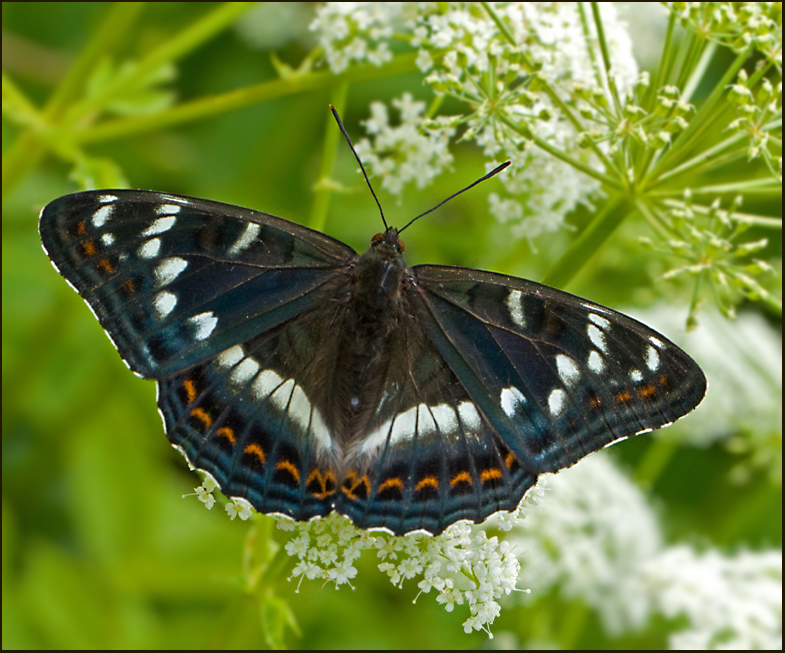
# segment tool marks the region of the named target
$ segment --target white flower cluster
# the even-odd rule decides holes
[[[393,57],[387,42],[392,35],[394,23],[403,3],[357,2],[329,2],[320,7],[310,29],[316,33],[319,44],[324,52],[324,56],[331,70],[336,73],[343,72],[352,62],[367,62],[378,65],[388,61]]]
[[[501,608],[497,600],[516,589],[520,565],[509,543],[487,535],[484,529],[462,522],[452,525],[440,535],[415,534],[395,536],[380,532],[370,532],[358,529],[345,517],[332,513],[326,517],[305,522],[297,522],[282,518],[278,520],[278,528],[293,531],[293,537],[285,546],[286,553],[298,560],[290,579],[299,579],[298,588],[303,579],[333,581],[335,585],[350,584],[358,572],[352,563],[366,550],[376,550],[380,571],[387,574],[394,585],[402,589],[404,581],[421,578],[418,584],[421,593],[438,592],[436,600],[450,613],[456,605],[468,604],[470,616],[463,624],[466,633],[483,629],[491,636],[490,627]],[[500,514],[497,521],[486,522],[486,526],[491,525],[510,527],[522,518],[521,512]]]
[[[669,618],[686,617],[687,625],[671,636],[670,643],[673,649],[705,650],[710,649],[737,650],[782,650],[782,551],[744,552],[728,557],[715,550],[699,553],[687,546],[676,546],[665,550],[647,566],[644,577],[657,600],[658,610]]]
[[[531,512],[523,528],[516,529],[507,539],[518,543],[518,550],[525,552],[522,558],[524,574],[532,590],[539,594],[557,585],[566,597],[583,601],[598,612],[606,629],[613,634],[642,626],[651,612],[650,597],[641,590],[640,569],[642,564],[657,554],[663,545],[657,520],[640,489],[615,467],[609,457],[601,454],[594,454],[575,466],[547,479],[544,495],[538,510]]]
[[[352,54],[348,35],[357,31],[358,15],[364,23],[400,26],[396,36],[418,49],[418,67],[429,74],[425,80],[437,94],[452,96],[467,105],[466,113],[452,121],[464,124],[463,140],[474,139],[493,161],[512,160],[513,165],[501,178],[510,197],[493,196],[490,209],[500,220],[513,221],[513,233],[530,238],[559,228],[565,215],[597,191],[598,182],[540,149],[526,146],[535,137],[586,165],[600,167],[588,150],[579,148],[576,129],[554,105],[554,98],[543,92],[531,92],[538,79],[547,79],[558,101],[569,102],[575,84],[601,92],[592,26],[576,3],[495,3],[487,10],[478,3],[405,3],[406,9],[382,3],[326,3],[313,23],[332,71],[340,72],[349,60],[360,60]],[[370,170],[385,177],[387,189],[399,193],[407,181],[428,179],[442,170],[446,159],[445,124],[423,119],[419,112],[413,117],[421,123],[403,130],[388,125],[378,104],[374,104],[368,126],[376,152],[362,148]],[[616,86],[623,93],[638,75],[629,39],[612,3],[599,3]],[[410,157],[386,155],[390,142],[396,151],[416,152],[424,143],[432,147],[434,139],[440,154],[433,162],[422,156],[414,166]],[[427,169],[426,163],[436,163],[426,178],[421,173]],[[429,130],[437,131],[435,139],[426,137]],[[378,14],[387,10],[386,21]],[[353,9],[340,8],[351,4]]]
[[[671,648],[745,650],[782,648],[782,558],[780,550],[726,555],[714,549],[700,554],[687,545],[664,546],[655,515],[639,488],[614,467],[607,456],[596,454],[549,479],[540,509],[531,512],[524,528],[517,528],[509,539],[523,552],[523,571],[534,592],[541,593],[558,584],[564,594],[594,608],[611,634],[641,628],[655,612],[678,620],[679,629],[670,635]]]
[[[399,111],[400,119],[397,125],[390,125],[387,108],[382,102],[371,103],[371,117],[364,123],[371,140],[364,139],[357,144],[356,150],[364,164],[377,176],[381,178],[381,185],[393,194],[400,194],[405,184],[415,181],[418,188],[424,188],[453,161],[448,148],[450,139],[456,130],[444,123],[425,129],[423,122],[424,102],[414,101],[410,93],[404,93],[401,99],[393,100],[392,105]]]

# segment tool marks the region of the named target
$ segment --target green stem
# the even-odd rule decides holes
[[[591,67],[594,73],[595,82],[598,88],[602,88],[605,82],[600,74],[600,68],[598,64],[595,50],[591,45],[591,34],[588,21],[586,14],[584,3],[578,1],[577,5],[584,39],[587,45],[587,52],[591,62]]]
[[[503,123],[526,138],[530,138],[535,145],[555,157],[587,175],[603,183],[607,188],[619,191],[625,190],[625,188],[619,180],[604,174],[577,160],[561,150],[553,146],[546,141],[537,137],[532,137],[530,132],[523,130],[516,123],[505,116],[498,116]]]
[[[337,76],[329,71],[321,71],[269,81],[220,95],[195,100],[153,115],[110,121],[86,129],[77,136],[78,142],[87,143],[111,140],[159,129],[172,125],[190,122],[273,99],[333,86],[338,80],[350,83],[383,78],[416,70],[416,52],[395,57],[392,61],[381,67],[371,65],[359,66]]]
[[[575,275],[591,257],[597,253],[618,227],[630,213],[623,198],[617,195],[609,198],[602,210],[573,242],[559,260],[541,280],[544,284],[561,288],[566,287]]]
[[[670,77],[671,72],[675,56],[675,50],[672,46],[677,18],[675,12],[671,11],[669,15],[669,19],[660,61],[648,91],[646,98],[646,108],[651,109],[659,91]]]
[[[643,456],[636,466],[634,477],[636,484],[644,488],[652,488],[675,455],[679,449],[679,443],[677,439],[666,435],[652,438]]]
[[[693,172],[698,168],[702,167],[710,163],[714,163],[729,149],[735,145],[743,138],[743,134],[737,133],[696,156],[677,167],[662,175],[647,187],[647,193],[650,189],[659,187],[669,180],[675,178],[684,178],[686,172]]]
[[[721,184],[702,186],[690,186],[690,192],[692,196],[707,195],[739,194],[750,195],[779,195],[783,192],[781,183],[774,179],[770,178],[762,178],[754,180],[746,180]],[[672,197],[674,193],[673,189],[653,189],[647,190],[647,196],[652,197]]]
[[[716,122],[710,119],[714,113],[715,106],[725,92],[727,86],[735,77],[750,54],[746,51],[738,55],[736,59],[727,70],[723,77],[716,85],[709,97],[698,112],[692,119],[686,129],[679,134],[672,144],[659,159],[647,176],[644,182],[649,182],[657,177],[659,170],[672,170],[675,163],[681,158],[688,154],[693,144],[706,130],[716,128]]]
[[[615,80],[606,39],[604,33],[604,29],[599,9],[599,3],[595,2],[591,2],[591,7],[598,38],[598,42],[602,56],[606,78],[611,97],[619,117],[622,113],[621,102]]]
[[[703,77],[716,50],[717,46],[714,42],[710,42],[704,50],[698,62],[695,66],[685,84],[680,98],[685,102],[689,102]]]
[[[728,218],[734,221],[777,230],[782,230],[782,222],[781,218],[744,213],[734,211]],[[705,215],[712,215],[712,208],[692,201],[689,206],[696,214]],[[669,208],[683,209],[687,208],[687,204],[681,201],[672,199],[663,201],[662,204]]]
[[[327,112],[322,158],[319,176],[316,186],[308,227],[324,232],[332,192],[332,188],[329,182],[332,178],[337,153],[342,134],[335,124],[332,112]],[[344,111],[348,93],[349,83],[343,80],[334,90],[332,103],[339,115]]]
[[[171,38],[163,40],[163,44],[138,62],[128,73],[119,75],[113,82],[94,95],[73,106],[69,111],[70,120],[77,120],[93,111],[101,109],[107,101],[125,88],[134,86],[165,64],[178,60],[211,39],[230,26],[244,13],[255,6],[254,2],[230,2],[224,3]]]
[[[100,59],[115,51],[124,41],[125,36],[133,26],[145,3],[123,2],[113,4],[101,22],[91,33],[91,37],[50,98],[41,114],[40,124],[52,125],[59,122],[67,106],[83,89],[84,85]],[[2,185],[2,193],[4,197],[31,171],[37,166],[47,151],[47,143],[39,137],[37,131],[30,130],[21,134],[3,156]]]

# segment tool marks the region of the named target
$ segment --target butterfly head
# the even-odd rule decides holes
[[[379,252],[384,258],[393,259],[402,255],[405,250],[404,242],[398,236],[399,231],[394,227],[388,227],[384,233],[378,233],[374,235],[371,241],[371,248]]]
[[[390,301],[399,294],[405,271],[407,267],[403,257],[404,245],[398,237],[398,230],[393,227],[388,227],[385,232],[377,234],[372,238],[371,246],[360,259],[356,269],[355,280],[356,286],[355,295],[371,309],[391,307]]]

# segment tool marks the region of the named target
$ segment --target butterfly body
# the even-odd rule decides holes
[[[158,403],[168,437],[193,466],[211,474],[226,495],[247,500],[256,510],[307,519],[337,510],[361,527],[383,528],[397,534],[420,530],[437,533],[461,518],[478,522],[498,510],[513,510],[540,473],[553,472],[614,441],[669,424],[693,409],[705,393],[705,377],[691,358],[663,336],[611,309],[530,281],[479,270],[429,265],[407,267],[395,228],[376,236],[363,256],[337,240],[268,214],[206,200],[147,191],[103,190],[64,196],[45,206],[40,219],[41,241],[57,269],[85,299],[132,371],[158,381]]]

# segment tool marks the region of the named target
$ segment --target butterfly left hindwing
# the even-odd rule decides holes
[[[159,380],[159,406],[169,439],[195,467],[210,472],[226,495],[246,499],[259,511],[304,519],[338,510],[360,527],[382,527],[399,534],[421,529],[435,534],[461,518],[479,522],[495,511],[513,509],[540,473],[558,470],[613,441],[668,424],[696,407],[705,392],[705,378],[695,363],[669,340],[630,318],[574,296],[529,281],[475,270],[436,266],[406,267],[395,228],[378,235],[363,257],[337,240],[273,216],[217,202],[144,191],[93,191],[62,197],[43,209],[39,225],[44,247],[58,270],[84,298],[131,369],[142,376]]]

